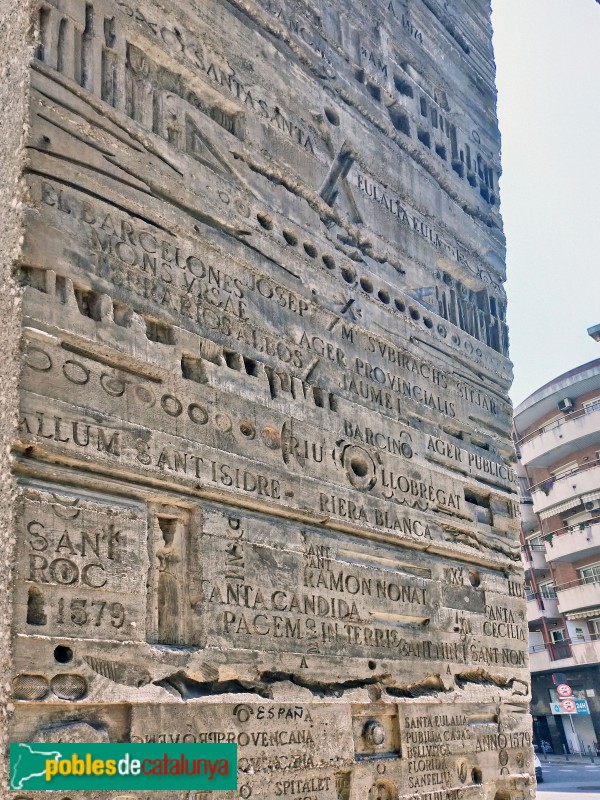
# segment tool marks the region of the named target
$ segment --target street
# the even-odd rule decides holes
[[[539,800],[574,800],[583,796],[588,800],[600,800],[600,761],[593,765],[588,762],[581,763],[574,756],[572,761],[561,764],[550,764],[542,761],[543,777],[543,782],[539,784],[537,792]]]

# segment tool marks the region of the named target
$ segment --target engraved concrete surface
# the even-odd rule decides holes
[[[10,741],[236,742],[240,755],[238,797],[326,800],[523,800],[534,797],[525,611],[519,554],[504,290],[504,240],[498,203],[499,151],[489,5],[485,0],[320,0],[53,0],[12,12],[13,31],[31,27],[16,56],[22,82],[13,89],[23,115],[11,149],[25,130],[23,161],[7,159],[24,190],[9,189],[17,221],[2,241],[5,260],[15,259],[23,307],[11,328],[21,339],[20,363],[7,359],[6,388],[19,377],[19,398],[9,396],[8,410],[20,413],[2,432],[12,444],[16,498],[8,491],[3,513],[14,514],[14,578],[10,587],[9,732]]]

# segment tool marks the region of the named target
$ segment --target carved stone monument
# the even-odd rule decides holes
[[[521,800],[533,797],[525,602],[519,556],[504,292],[504,240],[498,204],[499,151],[489,2],[475,0],[0,0],[4,161],[0,242],[4,268],[2,389],[4,578],[3,682],[11,687],[5,718],[10,741],[237,742],[240,788],[223,799],[354,800]],[[200,800],[214,795],[170,793],[163,800]]]

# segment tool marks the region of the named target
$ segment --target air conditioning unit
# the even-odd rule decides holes
[[[558,407],[561,411],[566,412],[571,411],[574,407],[573,401],[569,398],[564,398],[558,402]]]
[[[600,509],[600,500],[596,500],[594,501],[590,501],[585,503],[584,506],[587,511],[591,511]]]

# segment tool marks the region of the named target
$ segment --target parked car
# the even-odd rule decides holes
[[[534,753],[534,763],[535,775],[537,783],[543,783],[543,776],[542,767],[538,756]]]

